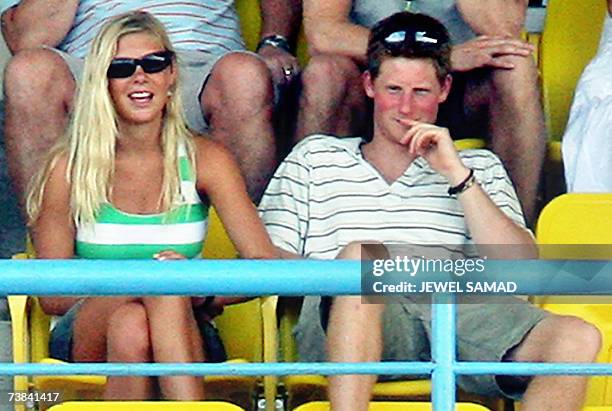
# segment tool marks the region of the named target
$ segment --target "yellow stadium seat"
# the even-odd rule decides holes
[[[612,193],[605,194],[587,193],[571,193],[557,197],[544,208],[538,221],[536,233],[542,259],[612,259]],[[603,336],[602,349],[598,357],[598,362],[607,363],[612,362],[612,306],[610,297],[561,297],[549,296],[547,297],[538,297],[534,300],[545,309],[563,315],[575,315],[595,324],[600,330]],[[595,406],[612,405],[612,382],[609,377],[592,377],[589,383],[586,404]]]
[[[548,129],[552,140],[561,140],[568,118],[574,90],[581,72],[596,52],[606,11],[605,1],[599,0],[549,0],[547,7],[545,25],[541,40],[541,47],[539,51],[540,69],[542,76],[543,100]]]
[[[53,406],[48,410],[57,411],[131,411],[135,410],[150,411],[244,411],[243,409],[231,403],[207,401],[208,402],[137,402],[133,401],[119,402],[86,402],[68,402]]]
[[[27,302],[27,296],[9,296],[8,299],[9,308],[11,315],[12,339],[13,363],[27,363],[29,359],[29,338],[26,338],[26,331],[28,327],[27,320],[24,316],[18,314],[25,311]],[[15,376],[13,385],[15,392],[24,392],[28,391],[28,379],[24,376]],[[25,405],[21,404],[15,404],[15,411],[25,411]]]
[[[415,411],[431,411],[433,408],[431,403],[417,402],[371,402],[369,406],[369,411],[402,411],[406,410]],[[311,402],[298,407],[293,411],[328,411],[330,410],[328,402]],[[466,403],[458,403],[456,406],[456,411],[487,411],[490,409],[481,405]]]
[[[275,333],[268,331],[271,337],[264,342],[264,330],[276,329],[275,318],[276,297],[256,298],[246,302],[226,307],[223,314],[215,319],[220,334],[231,362],[251,362],[274,361],[276,357]],[[49,357],[48,349],[50,318],[41,308],[37,298],[21,296],[17,297],[9,298],[15,326],[21,324],[20,331],[14,332],[15,339],[30,342],[25,346],[17,347],[13,357],[26,361],[28,357],[25,352],[29,346],[29,358],[30,362],[57,363],[62,362]],[[91,376],[36,376],[32,378],[33,387],[42,391],[63,390],[65,399],[99,399],[106,381],[105,376]],[[207,398],[227,400],[238,404],[249,409],[256,395],[259,379],[251,376],[210,376],[205,378]],[[215,211],[212,207],[209,218],[209,228],[203,254],[205,258],[227,259],[237,257],[237,253],[227,235]],[[276,393],[276,378],[267,376],[264,381],[267,404],[273,404]],[[273,321],[272,326],[268,324],[264,325],[264,317]],[[27,258],[28,254],[20,254],[14,258]],[[273,344],[268,347],[263,344]]]
[[[480,139],[472,138],[466,138],[454,141],[455,147],[458,151],[469,149],[481,149],[486,148],[486,144],[484,140]]]

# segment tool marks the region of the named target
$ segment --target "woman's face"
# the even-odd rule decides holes
[[[121,78],[109,78],[109,91],[119,117],[120,122],[131,125],[145,124],[158,121],[162,118],[165,106],[169,99],[169,91],[176,79],[176,70],[172,64],[162,70],[154,73],[146,73],[139,64],[131,75]],[[159,40],[146,32],[124,35],[119,39],[114,59],[125,58],[140,59],[151,54],[166,51]]]

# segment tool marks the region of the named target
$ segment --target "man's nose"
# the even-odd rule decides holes
[[[413,106],[413,99],[411,94],[409,93],[404,93],[400,98],[398,111],[402,114],[406,115],[411,113]]]

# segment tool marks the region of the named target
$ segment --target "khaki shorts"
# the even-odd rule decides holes
[[[476,297],[470,297],[469,303],[458,304],[457,337],[457,355],[459,361],[476,361],[501,362],[509,350],[518,345],[532,328],[548,315],[548,313],[520,299],[512,297]],[[382,361],[431,361],[431,305],[427,303],[417,303],[409,297],[404,297],[404,302],[390,303],[386,306],[383,318],[383,339],[384,343]],[[298,324],[294,329],[300,360],[310,362],[326,361],[325,330],[330,304],[330,298],[312,297],[305,297]],[[458,385],[465,391],[488,396],[497,396],[502,395],[517,399],[521,396],[523,387],[519,391],[509,390],[506,386],[502,389],[494,375],[461,375],[457,377]],[[381,380],[415,379],[429,376],[381,376]]]

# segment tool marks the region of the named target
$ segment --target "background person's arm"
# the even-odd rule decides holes
[[[301,0],[261,0],[260,5],[262,20],[262,26],[260,36],[262,40],[267,37],[275,35],[279,35],[288,40],[289,45],[294,44],[300,26],[301,14]],[[300,70],[299,64],[296,57],[291,52],[280,47],[263,44],[258,50],[258,54],[263,57],[271,72],[276,84],[281,84],[289,82]],[[286,69],[290,69],[289,75],[284,74]]]
[[[359,62],[365,62],[369,32],[368,28],[350,22],[350,13],[352,5],[352,0],[304,0],[303,4],[304,10],[304,25],[310,55],[329,54],[337,54],[350,57]]]
[[[19,4],[5,11],[2,15],[2,32],[9,48],[13,54],[24,49],[43,46],[57,47],[66,36],[73,24],[79,1],[75,0],[22,0]]]

